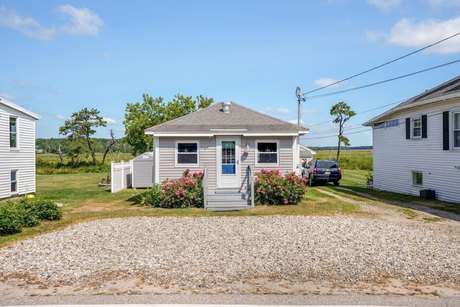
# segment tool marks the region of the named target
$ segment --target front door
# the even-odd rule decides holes
[[[217,184],[219,188],[238,188],[240,180],[240,159],[239,155],[240,141],[240,137],[217,137]]]

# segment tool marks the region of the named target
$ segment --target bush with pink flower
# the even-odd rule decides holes
[[[256,177],[254,186],[255,190],[254,196],[256,204],[276,205],[298,204],[303,199],[304,195],[307,191],[306,184],[306,179],[294,173],[287,173],[284,175],[278,170],[265,170],[265,169],[260,172],[256,173]]]
[[[202,182],[204,174],[201,172],[192,173],[187,169],[179,179],[168,179],[162,182],[161,185],[156,186],[144,196],[141,202],[147,205],[151,205],[156,207],[169,208],[203,207],[203,193]]]

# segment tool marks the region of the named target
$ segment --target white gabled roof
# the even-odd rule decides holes
[[[0,104],[2,104],[8,107],[17,111],[25,114],[37,120],[41,117],[40,116],[33,112],[15,104],[9,101],[4,98],[0,97]]]
[[[434,103],[438,103],[446,100],[460,97],[460,75],[433,88],[425,91],[401,103],[387,111],[369,120],[362,125],[367,126],[371,126],[375,123],[387,118],[394,113],[399,111],[408,109],[428,104]]]
[[[299,144],[299,147],[302,152],[302,150],[305,151],[309,152],[313,155],[317,154],[315,153],[317,152],[312,149],[308,147],[301,144]]]

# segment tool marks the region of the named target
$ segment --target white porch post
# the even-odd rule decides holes
[[[153,137],[154,149],[153,147],[154,155],[154,184],[158,184],[160,183],[159,176],[160,155],[159,152],[159,137],[155,136]]]

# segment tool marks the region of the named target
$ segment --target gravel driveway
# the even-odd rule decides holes
[[[0,279],[4,281],[13,280],[23,282],[35,281],[43,285],[52,286],[69,284],[79,287],[102,284],[111,280],[132,277],[140,278],[160,287],[175,285],[188,289],[212,289],[229,283],[244,282],[256,278],[271,280],[305,281],[318,279],[350,284],[357,282],[381,282],[391,277],[403,281],[430,284],[445,283],[460,286],[460,239],[419,227],[412,227],[368,219],[341,217],[314,217],[273,216],[269,217],[201,217],[197,218],[143,217],[100,220],[75,225],[63,230],[20,242],[0,250]]]

